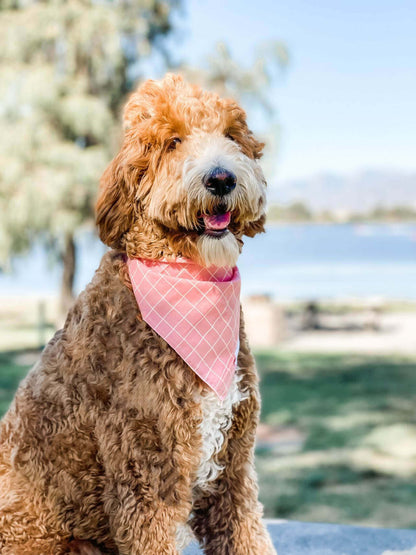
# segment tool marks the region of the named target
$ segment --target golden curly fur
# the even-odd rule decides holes
[[[162,82],[147,81],[130,99],[125,110],[125,136],[122,148],[103,175],[97,207],[97,222],[101,239],[114,249],[105,255],[93,279],[74,304],[63,327],[47,345],[39,361],[21,384],[11,406],[0,426],[0,555],[45,555],[110,553],[120,555],[178,555],[176,537],[179,526],[188,522],[205,553],[219,555],[259,555],[275,553],[261,519],[253,461],[253,448],[259,411],[257,376],[253,358],[249,351],[241,318],[238,388],[245,393],[240,402],[233,405],[231,426],[227,429],[220,451],[213,456],[221,471],[205,489],[194,484],[201,457],[201,429],[203,414],[201,406],[207,387],[182,360],[141,318],[126,272],[126,256],[159,259],[186,256],[204,264],[233,265],[241,248],[243,235],[252,236],[264,228],[265,182],[257,161],[262,148],[247,127],[244,113],[236,103],[186,84],[180,77],[169,75]],[[204,187],[203,178],[213,165],[224,165],[236,175],[236,188],[223,198],[217,198]],[[203,214],[215,214],[219,210],[231,213],[231,223],[221,236],[212,237],[204,228]]]

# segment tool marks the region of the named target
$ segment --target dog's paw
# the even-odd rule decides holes
[[[91,543],[87,541],[79,540],[74,540],[70,542],[69,547],[68,555],[102,555],[102,551]]]

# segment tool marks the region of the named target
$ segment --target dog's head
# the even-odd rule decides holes
[[[156,259],[183,256],[194,260],[203,265],[234,266],[241,250],[243,235],[252,236],[263,229],[265,217],[265,179],[258,163],[263,145],[256,140],[247,126],[245,113],[235,102],[212,93],[203,92],[199,87],[186,84],[180,76],[168,75],[161,81],[146,81],[129,99],[124,112],[125,135],[122,149],[103,174],[97,206],[97,223],[101,239],[109,246],[124,250],[131,256]]]

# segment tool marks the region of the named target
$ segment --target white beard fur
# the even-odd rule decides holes
[[[219,238],[210,236],[206,234],[202,234],[198,240],[197,247],[201,258],[203,262],[207,267],[211,266],[224,267],[233,267],[236,265],[240,252],[238,241],[230,231],[227,231],[225,235]]]

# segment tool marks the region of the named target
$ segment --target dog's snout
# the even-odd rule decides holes
[[[224,196],[230,193],[236,186],[236,176],[232,172],[220,167],[216,167],[208,173],[204,180],[204,184],[208,191],[217,196]]]

